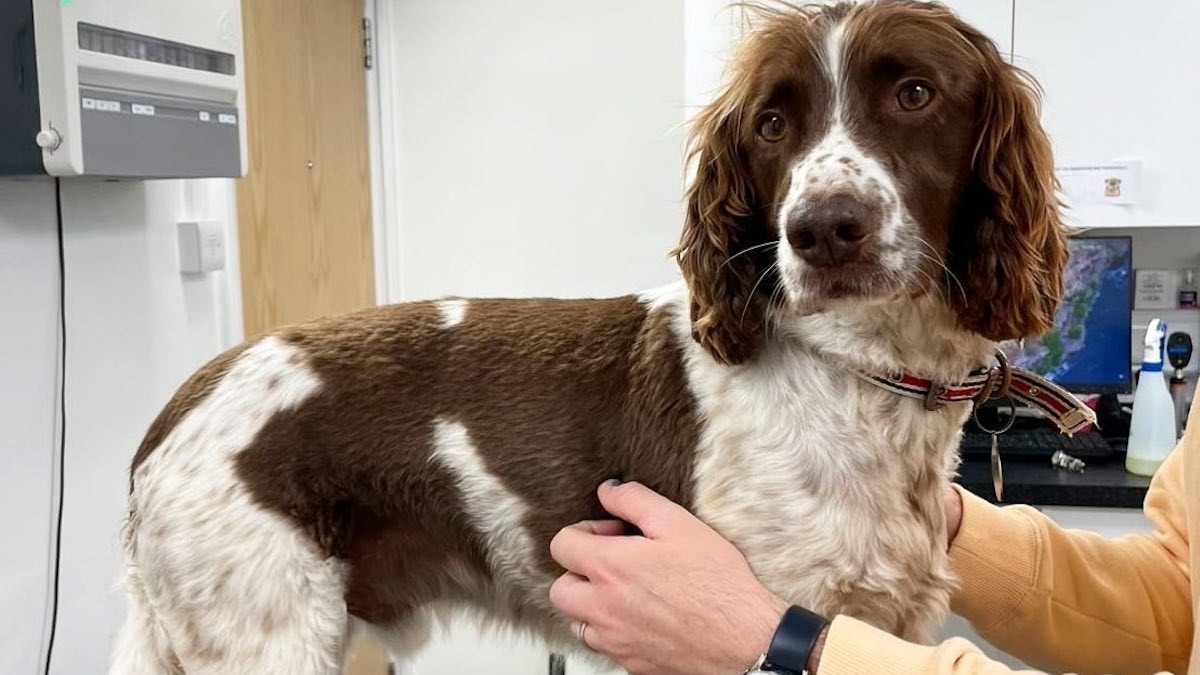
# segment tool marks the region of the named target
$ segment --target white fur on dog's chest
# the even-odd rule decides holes
[[[818,611],[849,613],[914,639],[922,639],[945,612],[951,583],[939,510],[930,522],[954,469],[960,428],[970,408],[965,404],[935,412],[925,411],[920,401],[904,399],[875,387],[804,348],[771,345],[753,364],[734,368],[718,366],[696,350],[688,355],[692,389],[705,421],[694,474],[695,513],[741,549],[758,577],[779,596]]]

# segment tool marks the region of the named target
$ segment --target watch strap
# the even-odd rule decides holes
[[[779,623],[765,656],[762,670],[770,672],[780,672],[792,675],[806,675],[809,658],[823,630],[829,625],[829,621],[823,617],[799,606],[791,606],[784,614]]]

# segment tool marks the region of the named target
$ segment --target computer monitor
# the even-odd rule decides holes
[[[1054,328],[1042,337],[1025,340],[1021,343],[1005,345],[1004,350],[1012,364],[1035,372],[1075,393],[1084,394],[1128,393],[1131,389],[1131,316],[1133,291],[1132,242],[1130,237],[1115,236],[1074,237],[1069,241],[1071,257],[1064,274],[1064,298],[1056,316]]]

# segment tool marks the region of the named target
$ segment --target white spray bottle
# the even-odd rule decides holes
[[[1163,357],[1167,325],[1158,318],[1151,320],[1145,336],[1143,362],[1135,394],[1127,449],[1126,470],[1132,473],[1145,476],[1152,476],[1176,444],[1174,405],[1163,374]]]

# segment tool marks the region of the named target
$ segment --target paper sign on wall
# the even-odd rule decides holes
[[[1175,309],[1176,301],[1178,285],[1178,277],[1175,271],[1140,269],[1136,271],[1134,309]]]
[[[1121,205],[1132,205],[1140,202],[1141,192],[1141,161],[1123,161],[1100,165],[1056,167],[1056,172],[1068,202],[1073,206],[1106,204]]]

